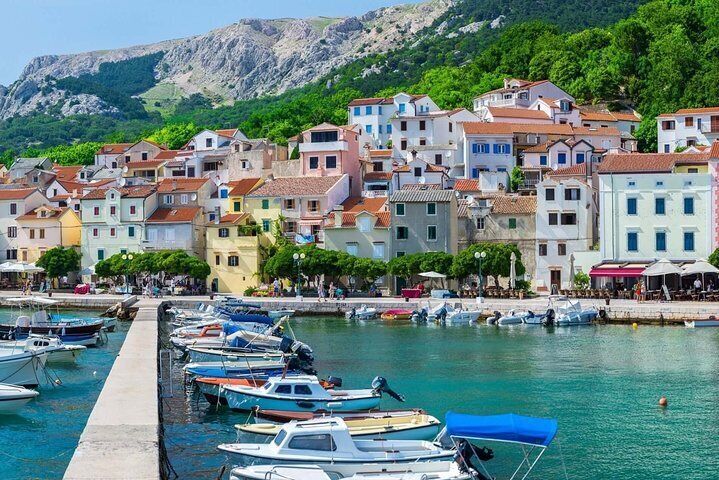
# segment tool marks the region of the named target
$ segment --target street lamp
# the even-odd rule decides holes
[[[123,254],[121,258],[125,261],[130,261],[134,258],[132,254]],[[128,289],[127,274],[125,273],[123,274],[125,289],[125,293],[131,293],[127,291],[129,290]]]
[[[478,293],[477,302],[481,304],[483,300],[482,297],[482,259],[486,258],[486,254],[485,250],[480,252],[474,252],[474,256],[478,261]]]
[[[302,297],[301,292],[301,264],[305,257],[305,253],[294,253],[293,258],[297,266],[298,274],[296,288],[296,296],[298,299]]]

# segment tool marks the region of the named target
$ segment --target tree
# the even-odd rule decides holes
[[[44,269],[48,277],[55,279],[66,275],[71,272],[77,271],[80,266],[80,255],[74,248],[66,248],[59,246],[46,251],[35,264]]]
[[[499,286],[499,277],[509,278],[511,263],[511,254],[514,253],[516,257],[515,268],[515,272],[518,278],[525,273],[525,268],[521,260],[521,253],[516,245],[509,244],[489,243],[472,244],[466,249],[460,252],[455,256],[451,271],[454,278],[465,278],[470,275],[478,273],[479,264],[478,260],[474,257],[475,252],[485,252],[486,256],[482,260],[482,276],[494,277],[495,285]]]
[[[387,264],[380,260],[365,258],[354,258],[352,273],[353,276],[361,278],[365,283],[371,285],[380,277],[381,277],[387,273]]]
[[[574,284],[575,288],[582,289],[587,289],[590,284],[590,279],[589,275],[584,272],[577,272],[574,276]]]
[[[719,268],[719,248],[717,248],[710,254],[708,258],[708,262],[712,265],[718,268]]]
[[[394,258],[389,261],[387,265],[387,271],[392,275],[405,279],[408,283],[412,283],[412,278],[421,272],[421,263],[423,254],[419,253],[420,254],[410,254]]]
[[[197,126],[194,123],[191,122],[187,123],[181,123],[169,124],[155,131],[147,137],[147,139],[161,145],[165,145],[171,149],[178,149],[185,145],[191,138],[202,130],[202,128]]]
[[[446,275],[451,276],[451,269],[454,257],[453,255],[445,252],[427,252],[422,255],[420,263],[420,272],[434,271]]]
[[[510,187],[512,191],[517,191],[524,183],[524,179],[525,179],[523,170],[519,166],[515,166],[512,170],[510,176]]]

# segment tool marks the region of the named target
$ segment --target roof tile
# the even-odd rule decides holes
[[[311,177],[307,176],[305,177],[281,177],[270,181],[266,181],[263,185],[248,195],[252,197],[298,196],[325,195],[330,189],[342,180],[344,176]]]

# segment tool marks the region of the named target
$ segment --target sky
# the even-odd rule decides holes
[[[0,0],[0,10],[3,20],[0,29],[0,84],[7,85],[16,80],[30,59],[39,55],[75,53],[93,50],[110,49],[190,36],[232,23],[242,18],[267,18],[357,15],[380,7],[404,3],[415,3],[420,0],[154,0]]]

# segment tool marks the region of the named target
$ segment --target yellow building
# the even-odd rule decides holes
[[[20,228],[17,233],[18,247],[18,260],[32,263],[37,261],[44,252],[57,246],[70,247],[79,247],[81,239],[81,222],[77,214],[71,208],[60,208],[49,205],[42,205],[19,217],[16,220]]]
[[[263,181],[261,178],[248,178],[229,182],[227,187],[231,187],[228,194],[229,196],[229,213],[245,213],[245,197],[250,193],[262,185]]]
[[[252,223],[250,215],[246,214],[228,214],[221,217],[218,222],[208,223],[206,233],[206,258],[211,270],[208,280],[208,287],[212,292],[241,294],[249,287],[257,287],[260,282],[259,272],[262,259],[263,236],[258,235],[258,227]]]

